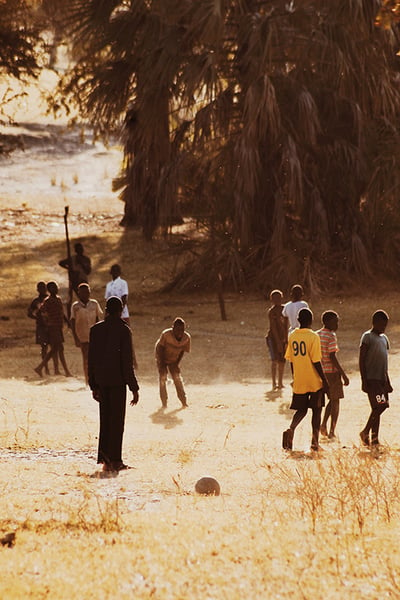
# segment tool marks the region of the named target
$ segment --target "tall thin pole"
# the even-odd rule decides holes
[[[69,207],[65,206],[64,218],[65,230],[66,241],[68,262],[68,273],[69,287],[67,307],[67,315],[69,320],[71,315],[72,295],[73,291],[72,270],[72,260],[70,244],[68,229],[68,219]]]

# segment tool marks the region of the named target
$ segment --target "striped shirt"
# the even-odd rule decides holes
[[[58,295],[54,296],[50,295],[45,299],[41,308],[41,311],[44,317],[45,322],[48,327],[57,328],[62,330],[64,321],[64,313],[63,304],[61,299]]]
[[[336,333],[333,331],[325,327],[317,331],[317,332],[320,337],[321,343],[322,358],[321,362],[324,373],[334,373],[338,371],[332,362],[330,356],[331,353],[336,353],[339,349],[338,347]]]

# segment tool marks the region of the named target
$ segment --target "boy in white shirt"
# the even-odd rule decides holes
[[[303,308],[309,308],[308,302],[302,300],[303,294],[303,289],[301,285],[297,284],[292,286],[290,293],[291,301],[285,304],[283,309],[282,314],[286,319],[288,324],[289,329],[288,334],[292,333],[295,329],[299,327],[298,315],[299,311]]]
[[[129,313],[127,304],[128,296],[128,286],[127,281],[121,278],[121,267],[117,264],[113,264],[110,270],[110,273],[112,277],[111,281],[107,283],[106,288],[105,294],[105,298],[107,301],[110,297],[115,296],[121,299],[123,305],[123,309],[121,317],[130,326],[129,317]]]

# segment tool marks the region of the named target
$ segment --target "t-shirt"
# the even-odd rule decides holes
[[[300,325],[297,318],[298,312],[303,308],[308,308],[308,302],[301,300],[295,302],[291,301],[285,304],[282,312],[283,316],[288,318],[289,322],[289,334],[296,328]]]
[[[321,362],[324,373],[334,373],[339,371],[332,362],[330,356],[331,353],[336,353],[339,349],[338,347],[336,333],[333,331],[324,327],[317,331],[321,341],[321,346],[322,358]]]
[[[321,345],[319,335],[315,332],[308,328],[297,328],[289,335],[288,345],[285,356],[293,365],[293,392],[297,394],[302,394],[319,391],[323,386],[322,381],[317,372],[313,364],[321,361]]]
[[[71,308],[71,319],[75,319],[75,332],[80,342],[84,343],[89,341],[89,337],[90,329],[96,322],[102,318],[103,312],[98,302],[94,299],[89,299],[86,305],[80,300],[74,302]]]
[[[366,379],[373,379],[382,381],[386,380],[388,369],[388,359],[389,341],[387,337],[384,333],[378,334],[371,330],[364,332],[361,338],[360,345],[364,345],[368,348],[365,359],[366,375]]]
[[[117,278],[107,283],[106,288],[105,297],[106,301],[109,297],[115,296],[121,299],[124,296],[128,296],[128,286],[127,281],[118,276]],[[129,318],[129,313],[127,305],[124,305],[122,313],[120,318]]]
[[[156,349],[158,345],[164,348],[164,356],[166,364],[170,364],[175,363],[178,359],[182,351],[186,352],[190,352],[191,346],[191,338],[190,334],[185,331],[183,334],[181,341],[176,339],[173,333],[173,329],[170,328],[163,331],[160,337],[156,343]]]

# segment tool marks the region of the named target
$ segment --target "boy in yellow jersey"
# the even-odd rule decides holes
[[[293,438],[295,429],[307,414],[308,408],[312,409],[312,435],[311,450],[319,451],[319,433],[322,409],[324,405],[324,392],[328,392],[329,386],[321,365],[321,348],[320,339],[317,333],[311,330],[313,315],[310,309],[304,308],[298,312],[298,319],[300,326],[291,333],[289,337],[285,358],[290,361],[293,375],[293,394],[290,408],[296,411],[293,417],[290,427],[283,434],[282,444],[284,449],[291,450],[293,445]]]

